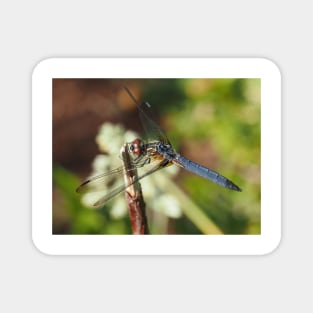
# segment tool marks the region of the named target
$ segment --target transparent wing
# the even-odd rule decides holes
[[[111,199],[123,191],[127,188],[140,180],[145,177],[167,166],[169,162],[166,159],[162,161],[153,166],[152,168],[136,178],[132,183],[126,184],[125,183],[115,188],[101,198],[96,202],[95,201],[94,206],[98,207],[103,205]]]
[[[76,190],[76,192],[80,193],[84,193],[88,191],[96,186],[100,185],[106,182],[109,176],[112,179],[118,175],[118,176],[122,174],[123,170],[123,169],[122,165],[121,167],[117,168],[114,169],[105,173],[89,178],[80,185]]]
[[[104,184],[108,184],[116,179],[122,175],[123,171],[123,166],[122,166],[109,171],[89,178],[80,185],[76,190],[76,192],[81,193],[88,192],[86,191],[91,191],[96,187],[100,186]],[[132,163],[132,167],[127,170],[131,171],[135,169],[143,167],[145,164],[149,163],[150,158],[148,156],[142,155],[135,159]]]
[[[156,139],[160,140],[165,143],[170,144],[170,142],[166,135],[153,119],[149,116],[151,116],[151,105],[147,102],[140,104],[134,96],[126,86],[124,86],[124,87],[126,91],[133,101],[137,107],[139,112],[139,116],[143,126],[146,134],[148,138],[152,139]]]

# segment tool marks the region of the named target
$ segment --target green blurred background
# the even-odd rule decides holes
[[[126,129],[142,134],[143,130],[135,106],[122,87],[126,85],[140,102],[147,101],[151,104],[156,121],[166,133],[175,149],[187,158],[216,171],[230,179],[243,189],[242,193],[225,189],[182,169],[169,180],[168,186],[162,186],[175,200],[182,214],[173,216],[157,209],[159,199],[146,200],[149,227],[152,234],[261,234],[260,189],[260,93],[261,83],[259,79],[53,79],[53,234],[132,234],[128,214],[114,215],[110,214],[112,203],[108,202],[103,208],[95,210],[84,206],[75,190],[80,183],[91,174],[93,160],[101,153],[95,139],[101,126],[105,123],[122,126]],[[119,201],[120,205],[127,207],[122,193]],[[143,195],[145,196],[145,178],[142,182]],[[119,162],[118,155],[112,156]],[[113,138],[107,138],[108,142]]]

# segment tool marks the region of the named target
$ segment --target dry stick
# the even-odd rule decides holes
[[[128,152],[127,143],[121,148],[121,154],[124,170],[124,180],[126,185],[130,185],[125,189],[125,195],[128,206],[129,213],[133,234],[149,234],[149,232],[145,210],[145,201],[144,203],[140,182],[131,183],[138,177],[137,173],[137,169],[131,165],[131,159]]]

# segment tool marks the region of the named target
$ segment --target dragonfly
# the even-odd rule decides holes
[[[211,169],[207,168],[188,159],[176,152],[165,133],[151,117],[151,106],[147,101],[140,104],[128,88],[125,85],[125,90],[136,106],[138,110],[140,119],[147,136],[150,140],[146,142],[138,137],[127,145],[128,151],[132,159],[130,168],[126,170],[130,171],[141,168],[149,168],[143,174],[139,175],[133,180],[127,184],[124,183],[114,188],[107,193],[93,204],[97,207],[105,204],[114,197],[138,181],[160,170],[172,165],[176,165],[186,170],[204,178],[227,189],[238,191],[243,191],[237,185],[227,178]],[[91,186],[100,182],[106,178],[118,174],[122,175],[125,168],[122,166],[105,173],[92,177],[83,182],[76,190],[79,193],[85,193]]]

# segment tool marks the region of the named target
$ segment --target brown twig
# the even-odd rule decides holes
[[[123,163],[124,171],[124,180],[126,185],[128,186],[125,191],[125,195],[128,206],[129,213],[133,234],[149,234],[149,232],[145,210],[145,202],[144,202],[140,183],[138,181],[134,183],[133,182],[137,177],[137,170],[131,166],[131,159],[128,152],[127,143],[121,148],[121,155]]]

